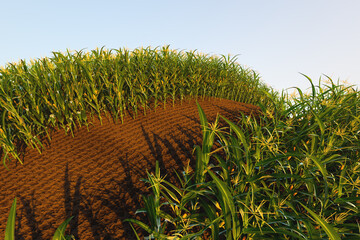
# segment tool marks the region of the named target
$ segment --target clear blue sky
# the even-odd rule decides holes
[[[91,50],[97,47],[133,49],[139,47],[170,45],[171,49],[188,50],[197,50],[203,53],[220,55],[225,54],[238,55],[238,62],[257,71],[264,82],[278,90],[296,86],[305,89],[311,85],[299,72],[303,73],[317,81],[322,74],[330,75],[334,80],[345,80],[360,87],[360,0],[281,0],[213,1],[209,0],[153,1],[129,1],[75,1],[35,1],[13,1],[2,1],[0,5],[0,66],[23,59],[27,60],[50,56],[52,51],[78,50],[83,49]]]

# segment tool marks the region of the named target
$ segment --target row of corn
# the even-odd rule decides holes
[[[140,110],[145,114],[151,103],[155,108],[161,103],[165,107],[168,102],[173,103],[177,100],[182,100],[188,97],[207,96],[230,99],[242,102],[257,104],[267,104],[269,99],[262,92],[271,90],[262,83],[256,73],[239,65],[235,58],[210,56],[190,51],[186,52],[170,50],[168,46],[160,48],[141,48],[131,51],[124,49],[117,49],[107,50],[103,48],[88,52],[80,51],[62,53],[53,51],[53,57],[10,64],[0,69],[0,145],[2,149],[3,161],[6,167],[6,162],[9,157],[14,158],[21,162],[18,149],[18,144],[23,143],[41,151],[42,146],[41,137],[50,137],[49,132],[51,128],[60,128],[72,133],[76,127],[89,124],[90,118],[96,116],[102,119],[103,113],[110,113],[116,122],[122,121],[128,109],[134,113],[134,118]]]
[[[208,124],[205,115],[199,106],[200,120],[203,133],[203,146],[195,146],[196,160],[194,171],[189,166],[179,173],[179,182],[169,182],[160,173],[158,165],[154,174],[149,172],[147,181],[152,190],[152,194],[143,197],[144,207],[137,212],[146,214],[147,218],[126,220],[140,228],[148,239],[239,239],[243,240],[266,239],[279,239],[289,240],[298,239],[311,240],[315,239],[350,240],[360,239],[360,90],[332,83],[324,86],[315,86],[309,78],[312,85],[311,94],[305,94],[298,88],[298,97],[291,99],[285,94],[274,99],[274,105],[263,109],[259,116],[253,117],[242,116],[236,124],[219,115],[228,125],[227,129],[218,127],[218,118],[214,124]],[[213,147],[214,141],[219,141],[222,146],[217,149]]]

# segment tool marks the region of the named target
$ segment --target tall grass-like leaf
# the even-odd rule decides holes
[[[246,174],[250,174],[251,165],[251,160],[249,154],[249,146],[248,141],[245,136],[244,132],[236,125],[232,122],[226,118],[220,115],[220,117],[224,119],[229,125],[236,135],[241,142],[244,148],[245,152],[246,165],[245,170],[246,168]]]
[[[204,177],[205,169],[206,167],[204,162],[205,162],[202,152],[202,150],[200,146],[196,145],[195,148],[196,157],[195,174],[195,181],[196,183],[200,183],[203,181]]]
[[[161,226],[160,218],[158,214],[159,213],[157,203],[156,205],[156,200],[154,196],[144,196],[143,199],[145,207],[145,210],[148,216],[149,222],[150,220],[152,230],[153,230],[157,232],[160,230]]]
[[[209,134],[208,126],[208,122],[205,114],[203,110],[197,101],[196,102],[199,114],[201,127],[203,134],[203,149],[206,144],[207,146],[207,142],[209,141],[207,138]]]
[[[308,155],[309,159],[311,159],[315,164],[322,174],[325,180],[327,178],[328,174],[328,173],[324,165],[323,164],[317,157]]]
[[[67,219],[61,224],[60,225],[56,230],[53,236],[52,240],[69,240],[74,238],[71,236],[66,236],[65,233],[66,228],[69,223],[73,217],[73,216]]]
[[[218,216],[217,218],[215,207],[210,203],[203,201],[205,200],[200,199],[200,203],[206,213],[207,217],[209,217],[209,220],[213,222],[212,226],[211,224],[212,238],[214,240],[218,240],[219,238],[219,220],[217,220]]]
[[[209,162],[211,149],[213,145],[215,136],[214,132],[208,128],[208,122],[205,113],[197,101],[197,105],[200,119],[200,122],[203,134],[203,138],[202,149],[198,146],[195,147],[196,155],[197,156],[196,161],[196,180],[198,183],[203,182],[204,178],[204,172]],[[216,126],[217,124],[217,119],[215,124]]]
[[[315,99],[316,93],[316,89],[314,84],[313,83],[312,79],[306,75],[302,73],[299,73],[302,75],[307,78],[308,82],[309,81],[311,85],[312,95],[312,99]]]
[[[220,196],[219,197],[223,204],[224,209],[222,210],[224,211],[225,223],[227,225],[226,229],[227,233],[227,239],[236,239],[240,238],[241,234],[241,229],[240,220],[237,214],[232,194],[231,193],[228,186],[215,175],[212,171],[208,171],[209,175],[211,176],[219,191]]]
[[[340,175],[338,190],[338,197],[340,198],[342,196],[343,192],[343,187],[346,177],[345,179],[345,174],[347,170],[347,167],[344,165],[342,165],[342,169],[343,168]]]
[[[318,124],[320,128],[321,134],[321,138],[323,138],[325,131],[325,126],[323,122],[318,115],[319,114],[316,114],[313,110],[312,113],[314,115],[315,119]]]
[[[341,240],[341,238],[339,234],[337,233],[333,227],[320,217],[314,212],[310,209],[301,203],[300,203],[310,214],[317,222],[318,223],[320,224],[323,229],[327,234],[331,240]]]
[[[6,228],[5,231],[5,240],[15,240],[15,228],[16,210],[16,200],[17,202],[16,196],[12,204],[7,222]]]
[[[222,118],[229,124],[230,128],[234,131],[237,136],[241,141],[244,147],[246,153],[247,152],[248,154],[249,148],[248,143],[246,142],[248,142],[245,136],[243,131],[236,125],[232,122],[226,118],[222,116],[220,117]]]
[[[300,239],[311,240],[302,234],[300,234],[294,229],[286,229],[280,228],[272,229],[268,227],[264,227],[260,229],[256,228],[249,228],[251,227],[244,229],[244,233],[247,234],[256,234],[256,238],[255,236],[254,239],[264,239],[262,240],[271,239],[287,239],[285,238],[281,238],[280,234],[281,235],[285,235],[287,237],[291,236],[292,237],[296,239]],[[275,235],[275,236],[271,238],[267,237],[262,237],[260,236],[264,235],[266,234],[270,234]]]
[[[137,240],[140,240],[140,238],[132,224],[130,222],[130,225],[135,235]]]
[[[134,219],[125,219],[124,222],[128,222],[137,224],[138,225],[150,234],[150,236],[152,236],[158,239],[168,239],[166,235],[156,232],[147,225],[144,223],[138,220]]]
[[[12,205],[8,219],[5,231],[5,240],[15,240],[15,229],[16,209],[16,205],[17,199],[15,196],[15,198]],[[70,221],[73,217],[70,217],[61,224],[57,229],[52,239],[53,240],[66,240],[75,239],[71,236],[65,236],[65,233],[66,227]]]
[[[134,223],[140,226],[141,227],[150,234],[154,233],[153,232],[153,231],[149,226],[142,222],[138,220],[134,219],[125,219],[124,222],[127,222]]]

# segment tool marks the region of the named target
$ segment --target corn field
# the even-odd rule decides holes
[[[178,174],[178,184],[168,181],[162,176],[157,166],[155,173],[148,173],[148,183],[154,193],[143,197],[145,207],[138,210],[138,214],[145,212],[148,222],[132,219],[126,220],[132,224],[136,224],[148,233],[148,239],[239,239],[243,240],[266,239],[329,239],[333,240],[348,239],[360,239],[360,117],[360,92],[352,88],[334,84],[315,87],[310,79],[312,86],[312,92],[306,95],[298,88],[299,97],[290,100],[287,95],[278,96],[274,101],[274,105],[262,109],[262,114],[258,117],[241,116],[236,124],[221,116],[212,124],[208,123],[200,105],[198,105],[201,124],[203,128],[203,146],[195,146],[196,160],[196,167],[193,171],[189,166]],[[219,118],[224,120],[229,124],[226,129],[218,127]],[[217,150],[213,148],[214,141],[219,141],[222,145]]]
[[[147,235],[145,239],[239,239],[244,240],[267,239],[305,239],[360,240],[360,91],[352,87],[336,84],[328,77],[328,83],[315,85],[311,79],[304,75],[311,84],[310,93],[305,93],[297,87],[297,96],[292,98],[286,93],[277,93],[262,83],[256,73],[237,64],[236,58],[208,56],[194,52],[179,52],[163,47],[159,49],[111,50],[100,49],[89,52],[62,53],[54,52],[52,58],[46,58],[26,63],[10,64],[0,70],[0,107],[1,121],[0,136],[4,165],[10,157],[21,161],[17,147],[20,142],[42,151],[41,138],[50,136],[49,131],[53,128],[62,128],[67,133],[72,133],[77,127],[89,124],[94,117],[102,118],[108,114],[117,122],[122,122],[126,114],[144,114],[151,108],[171,106],[175,101],[193,97],[216,97],[254,104],[262,107],[258,116],[239,115],[237,122],[232,122],[222,116],[218,116],[214,123],[209,123],[200,105],[198,109],[203,138],[202,145],[193,147],[196,161],[194,170],[189,166],[177,173],[179,182],[169,182],[162,176],[157,162],[155,173],[148,173],[147,182],[153,193],[143,197],[144,208],[136,212],[146,216],[146,220],[129,219],[125,220],[133,227],[135,237],[141,239],[133,226],[137,224]],[[15,199],[10,211],[4,239],[14,239],[16,203]],[[72,218],[68,218],[57,229],[53,239],[73,239],[73,236],[65,236],[65,228]],[[226,123],[225,127],[219,124],[220,120]]]
[[[209,96],[256,104],[260,103],[267,104],[268,98],[262,92],[269,89],[259,80],[259,76],[253,71],[244,68],[235,62],[237,58],[209,56],[192,51],[186,52],[170,50],[168,46],[157,49],[143,48],[130,51],[123,49],[106,50],[102,48],[88,52],[81,51],[61,53],[53,51],[53,57],[12,64],[0,69],[0,114],[1,118],[0,137],[0,142],[3,153],[3,163],[6,168],[6,161],[11,157],[21,162],[17,148],[21,143],[36,149],[40,152],[42,147],[41,137],[50,137],[49,130],[54,127],[64,129],[66,133],[72,133],[76,127],[89,124],[90,118],[95,116],[102,119],[102,113],[110,114],[115,122],[122,121],[128,110],[136,116],[140,110],[144,114],[152,105],[155,109],[160,103],[164,108],[178,99],[183,100],[189,97]]]

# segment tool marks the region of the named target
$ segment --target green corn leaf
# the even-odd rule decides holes
[[[16,196],[13,202],[12,207],[11,207],[8,219],[5,232],[5,240],[15,240],[15,228],[16,210],[16,200],[17,202]]]
[[[208,171],[208,172],[212,178],[217,187],[219,191],[221,196],[220,196],[223,202],[225,209],[222,210],[225,210],[224,214],[225,218],[231,216],[231,227],[226,230],[232,230],[232,236],[234,239],[238,239],[240,237],[241,233],[241,229],[240,220],[237,215],[235,205],[233,199],[233,197],[228,186],[215,175],[212,171]],[[226,235],[229,237],[231,234]],[[229,212],[226,211],[229,210]]]
[[[124,222],[134,223],[138,225],[143,229],[149,233],[149,235],[153,235],[155,237],[159,239],[167,239],[167,236],[166,235],[154,232],[149,226],[142,222],[138,220],[134,219],[125,219]]]
[[[212,235],[212,239],[215,240],[219,239],[219,225],[217,219],[216,210],[213,204],[206,202],[202,199],[200,197],[200,203],[203,208],[205,211],[206,215],[209,219],[209,220],[213,222],[213,223],[211,226]]]
[[[55,234],[53,236],[52,240],[65,240],[69,238],[68,236],[65,236],[65,231],[68,224],[71,220],[73,217],[73,216],[67,219],[59,226],[55,232]]]
[[[138,220],[134,219],[125,219],[124,222],[134,223],[138,225],[150,234],[153,233],[153,230],[146,224]]]
[[[307,78],[311,85],[312,91],[312,99],[314,99],[316,94],[316,89],[314,84],[313,83],[312,79],[306,75],[302,73],[299,73],[302,75]]]
[[[324,123],[320,118],[318,114],[317,114],[313,111],[311,111],[314,116],[316,121],[319,126],[321,133],[321,137],[323,138],[325,131],[325,127]]]
[[[148,218],[151,224],[151,228],[158,231],[161,229],[161,225],[159,213],[160,211],[159,200],[156,196],[152,195],[148,196],[143,196],[143,199],[145,207],[146,212],[148,216]]]
[[[326,233],[329,237],[332,240],[341,240],[341,239],[340,235],[336,232],[334,228],[319,216],[310,209],[301,203],[300,203],[310,214],[321,226]]]
[[[339,198],[335,199],[335,201],[333,202],[338,203],[354,203],[359,200],[359,197],[347,197],[345,198]]]
[[[196,183],[201,183],[203,180],[205,165],[203,158],[202,150],[201,150],[200,146],[196,145],[195,147],[196,157],[195,176],[195,179]]]
[[[322,174],[325,180],[328,175],[328,173],[322,162],[317,158],[314,156],[312,156],[308,155],[308,156],[315,164]]]
[[[201,127],[202,128],[203,136],[203,143],[205,143],[207,135],[208,135],[208,128],[207,130],[208,122],[206,116],[203,110],[199,104],[197,100],[196,102],[199,114]]]
[[[243,131],[236,125],[226,118],[220,115],[220,117],[224,119],[230,126],[233,131],[234,131],[237,136],[241,141],[243,145],[246,152],[247,154],[249,151],[249,147],[247,141],[247,140]]]
[[[132,224],[130,222],[130,225],[135,235],[137,240],[140,240],[140,238],[137,233]]]
[[[274,228],[265,227],[257,228],[253,228],[249,227],[245,229],[244,230],[244,234],[256,234],[256,237],[253,239],[283,239],[278,235],[284,235],[293,237],[296,239],[308,239],[308,238],[294,229]],[[270,238],[261,238],[260,236],[264,235],[267,234],[276,234],[276,237]]]

